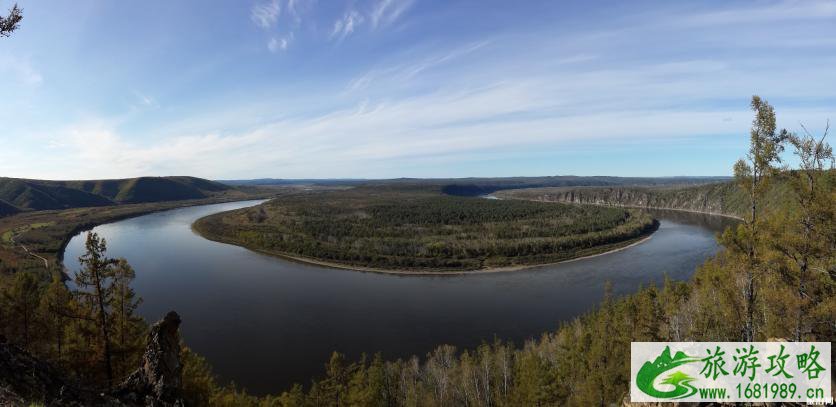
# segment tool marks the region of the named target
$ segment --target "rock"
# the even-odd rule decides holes
[[[120,399],[129,403],[163,407],[184,405],[181,397],[182,379],[182,365],[180,361],[180,340],[178,331],[181,321],[179,315],[171,310],[163,319],[152,326],[148,334],[146,349],[139,369],[132,373],[118,389],[115,395]]]

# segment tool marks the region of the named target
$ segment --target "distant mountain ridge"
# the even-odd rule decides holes
[[[68,181],[55,181],[9,178],[0,178],[0,216],[11,214],[23,210],[45,210],[114,205],[119,204],[171,201],[207,198],[215,193],[235,188],[224,184],[199,178],[184,176],[173,176],[169,177],[143,177],[124,179]]]
[[[637,177],[593,176],[581,176],[568,175],[564,176],[513,177],[425,178],[367,179],[278,179],[268,178],[245,180],[225,180],[217,181],[230,185],[313,185],[336,186],[383,185],[419,185],[440,187],[441,192],[449,195],[464,196],[474,196],[483,195],[502,190],[525,188],[590,186],[649,186],[672,185],[696,185],[728,181],[731,177],[713,176]]]
[[[376,180],[364,179],[268,179],[214,181],[188,176],[169,176],[165,177],[143,177],[124,179],[56,181],[0,177],[0,216],[8,216],[21,211],[40,210],[54,210],[81,207],[93,207],[123,204],[202,199],[224,191],[257,186],[279,186],[310,185],[333,186],[390,185],[394,187],[407,186],[423,186],[432,188],[449,195],[474,196],[489,194],[501,190],[528,188],[594,186],[638,186],[697,185],[727,181],[729,177],[657,177],[565,176],[484,178],[434,178],[430,179],[406,178]]]

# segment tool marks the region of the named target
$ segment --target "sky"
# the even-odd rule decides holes
[[[801,123],[818,135],[836,113],[836,1],[657,1],[359,0],[185,0],[173,1],[17,0],[25,15],[19,31],[0,41],[0,176],[47,179],[91,179],[171,175],[189,175],[214,179],[283,178],[371,178],[574,175],[651,176],[730,176],[733,162],[745,154],[752,115],[748,103],[753,94],[761,95],[776,107],[780,127],[799,132]],[[0,0],[0,9],[10,9],[12,1]]]

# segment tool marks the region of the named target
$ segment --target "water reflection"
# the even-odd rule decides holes
[[[662,225],[649,241],[620,252],[568,263],[513,272],[449,277],[401,276],[337,270],[291,262],[254,253],[239,247],[208,241],[194,234],[189,227],[194,220],[209,214],[255,204],[241,202],[177,209],[96,227],[95,231],[108,239],[110,256],[126,257],[138,272],[134,287],[144,300],[139,312],[149,320],[156,320],[173,308],[183,316],[183,338],[189,346],[209,359],[218,374],[257,393],[278,392],[293,382],[307,383],[310,377],[321,374],[331,352],[336,349],[355,359],[362,353],[382,352],[387,359],[425,353],[440,343],[448,343],[463,347],[472,347],[496,337],[518,342],[551,329],[600,302],[605,281],[612,281],[617,295],[632,292],[642,285],[661,282],[666,274],[674,279],[688,279],[696,267],[719,249],[713,236],[734,220],[673,211],[653,211]],[[77,236],[69,243],[65,256],[67,268],[77,269],[77,259],[83,247],[83,236]]]

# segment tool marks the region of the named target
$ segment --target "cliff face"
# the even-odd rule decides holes
[[[723,183],[697,186],[679,187],[588,187],[566,188],[543,188],[502,191],[495,194],[499,197],[504,198],[529,199],[569,203],[623,206],[647,208],[685,210],[690,211],[739,217],[744,213],[746,199],[741,190],[731,183]]]
[[[0,406],[27,406],[31,403],[42,403],[49,406],[152,406],[167,407],[182,406],[183,402],[180,396],[182,377],[182,365],[180,359],[180,342],[178,333],[180,318],[175,312],[170,312],[165,318],[152,326],[148,335],[148,341],[141,365],[127,380],[112,391],[104,391],[93,389],[85,389],[64,379],[63,375],[51,366],[39,360],[21,348],[0,340]]]

